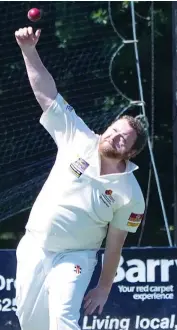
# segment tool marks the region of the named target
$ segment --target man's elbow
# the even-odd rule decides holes
[[[56,88],[52,90],[47,93],[44,94],[43,92],[39,92],[39,91],[35,93],[35,97],[41,108],[44,112],[48,110],[53,102],[56,98],[58,93]]]

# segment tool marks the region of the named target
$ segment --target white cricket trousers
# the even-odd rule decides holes
[[[76,330],[80,329],[78,323],[80,316],[80,309],[84,295],[92,276],[96,263],[96,251],[87,250],[85,251],[77,251],[58,253],[46,251],[38,246],[36,241],[28,231],[21,240],[17,248],[17,260],[16,289],[17,315],[22,330]]]

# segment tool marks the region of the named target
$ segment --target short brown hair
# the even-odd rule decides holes
[[[143,115],[139,115],[135,117],[127,115],[123,115],[114,121],[114,122],[118,120],[123,119],[127,120],[130,126],[136,131],[137,137],[135,142],[131,149],[136,151],[133,157],[134,157],[140,153],[144,148],[146,145],[148,137],[148,122],[147,118]]]

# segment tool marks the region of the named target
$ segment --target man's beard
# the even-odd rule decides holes
[[[99,152],[103,157],[111,159],[124,160],[128,159],[128,153],[126,152],[122,152],[117,150],[112,146],[110,145],[112,144],[107,144],[107,146],[104,142],[100,142],[99,148]]]

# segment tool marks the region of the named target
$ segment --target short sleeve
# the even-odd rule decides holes
[[[77,131],[87,135],[91,134],[91,130],[88,127],[78,115],[75,112],[74,108],[67,103],[59,93],[56,98],[52,103],[48,109],[43,113],[39,121],[52,137],[57,145],[58,147],[60,143],[65,142],[67,143],[72,142]]]
[[[143,198],[142,201],[137,203],[138,202],[132,203],[134,202],[131,202],[127,205],[125,205],[121,207],[116,211],[112,220],[111,223],[112,226],[117,228],[123,230],[134,233],[136,232],[143,218],[145,208],[145,204]]]

